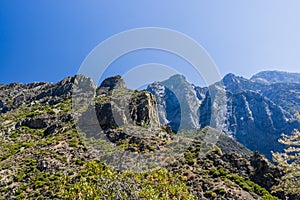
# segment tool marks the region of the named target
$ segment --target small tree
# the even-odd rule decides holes
[[[277,163],[279,167],[283,170],[284,174],[279,184],[277,185],[272,188],[276,191],[283,191],[290,194],[299,194],[300,192],[300,134],[299,130],[294,130],[292,134],[291,135],[281,134],[282,138],[278,140],[279,142],[280,143],[286,145],[287,147],[285,148],[283,153],[272,153],[273,161]]]

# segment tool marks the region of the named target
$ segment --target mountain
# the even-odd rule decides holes
[[[167,124],[171,126],[175,132],[181,129],[196,129],[200,128],[198,108],[201,100],[197,97],[197,93],[195,89],[195,86],[187,82],[184,76],[180,75],[174,75],[169,79],[165,81],[160,83],[156,82],[148,86],[147,90],[156,96],[157,103],[159,114],[161,124]]]
[[[282,83],[267,84],[259,82],[253,82],[253,80],[248,80],[242,77],[238,77],[232,74],[227,74],[223,79],[224,85],[226,85],[227,89],[231,91],[231,92],[235,92],[245,90],[250,91],[254,91],[261,94],[266,97],[279,106],[293,115],[299,112],[300,108],[300,104],[299,91],[300,83],[296,81],[293,83],[286,83],[282,82]]]
[[[262,71],[252,76],[250,80],[254,81],[255,82],[260,82],[265,84],[282,83],[300,83],[300,73],[293,73],[278,71]]]
[[[282,177],[282,172],[265,158],[257,153],[253,153],[235,140],[208,126],[198,129],[202,122],[199,118],[192,122],[184,121],[186,127],[193,126],[194,130],[178,130],[177,134],[173,133],[170,127],[160,123],[158,118],[166,111],[165,118],[170,123],[171,99],[163,99],[167,97],[173,97],[178,91],[182,96],[180,100],[192,114],[186,119],[194,119],[198,111],[193,106],[198,104],[205,105],[203,109],[210,106],[209,100],[214,98],[213,94],[208,98],[208,88],[199,88],[188,84],[183,76],[176,76],[174,80],[164,82],[172,87],[178,78],[187,85],[180,89],[188,88],[195,91],[181,91],[174,89],[175,93],[168,93],[163,88],[159,91],[163,98],[157,99],[148,91],[135,91],[127,89],[123,80],[118,76],[107,78],[98,88],[90,78],[79,75],[73,77],[69,77],[57,83],[41,83],[0,85],[1,108],[0,123],[0,196],[4,199],[190,199],[277,199],[274,195],[281,197],[289,194],[280,194],[272,191],[272,187],[278,184],[278,178]],[[158,112],[159,105],[166,109]],[[217,136],[215,141],[210,141],[212,136]],[[197,104],[192,101],[197,100]]]
[[[176,75],[165,81],[154,83],[148,86],[148,91],[155,95],[157,100],[160,119],[161,123],[166,123],[171,126],[174,131],[181,129],[198,129],[199,127],[212,126],[232,137],[250,149],[258,151],[271,159],[271,151],[282,151],[284,147],[277,142],[283,132],[289,134],[295,129],[300,129],[300,123],[296,116],[300,109],[300,83],[269,83],[257,82],[236,76],[233,74],[228,74],[219,82],[205,88],[197,87],[187,82],[183,76]],[[296,74],[291,74],[292,78]],[[264,72],[261,76],[268,73]],[[221,97],[217,98],[218,93]],[[287,78],[288,74],[284,73]],[[289,79],[284,80],[293,80],[293,78]]]

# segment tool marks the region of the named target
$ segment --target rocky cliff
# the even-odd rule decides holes
[[[282,151],[282,146],[277,142],[282,132],[291,133],[293,129],[300,129],[300,121],[295,117],[300,109],[300,83],[267,83],[257,82],[236,76],[233,74],[228,74],[219,82],[207,88],[196,87],[186,81],[184,77],[178,75],[170,78],[169,80],[149,85],[148,90],[156,96],[157,100],[160,119],[162,123],[168,123],[176,132],[179,129],[195,129],[209,125],[214,127],[234,138],[252,150],[256,150],[271,158],[270,151]],[[221,103],[216,97],[212,98],[214,93],[218,93],[223,95]]]
[[[87,110],[95,109],[97,118],[102,129],[105,130],[113,128],[116,128],[120,126],[124,126],[129,124],[143,126],[147,126],[160,127],[156,104],[156,99],[150,92],[146,91],[135,91],[127,89],[124,82],[120,76],[116,76],[105,79],[102,83],[97,89],[96,95],[93,99],[94,101]]]
[[[173,130],[177,131],[180,129],[196,129],[200,128],[199,121],[199,117],[198,108],[201,101],[197,98],[197,94],[195,90],[193,85],[189,84],[182,75],[176,75],[161,83],[157,82],[152,84],[148,86],[148,90],[156,96],[159,113],[160,122],[172,126]]]

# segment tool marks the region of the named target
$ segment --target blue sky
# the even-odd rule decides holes
[[[90,51],[107,38],[125,30],[142,27],[163,27],[179,31],[193,38],[205,48],[218,67],[222,76],[229,72],[249,78],[253,74],[259,71],[273,69],[296,72],[300,72],[300,1],[257,0],[241,1],[236,0],[218,1],[214,0],[206,1],[154,1],[141,0],[97,1],[88,0],[82,1],[60,0],[30,0],[26,1],[20,0],[0,0],[0,62],[1,76],[0,83],[21,82],[26,83],[36,81],[58,81],[67,76],[76,74],[81,64]],[[132,67],[146,63],[155,62],[170,65],[180,65],[182,70],[188,70],[188,66],[178,58],[155,51],[145,51],[122,57],[113,64],[106,74],[111,75],[124,72],[123,66]],[[192,81],[197,83],[197,79]]]

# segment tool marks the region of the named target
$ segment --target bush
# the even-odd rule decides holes
[[[184,155],[186,160],[188,164],[189,165],[193,165],[194,163],[194,155],[189,151],[187,151],[187,153],[186,151]]]
[[[216,193],[220,195],[223,195],[227,192],[222,188],[217,188],[213,191]]]
[[[265,188],[263,188],[257,184],[251,181],[247,180],[246,180],[240,176],[236,174],[231,174],[227,175],[228,178],[240,186],[240,187],[249,192],[253,192],[257,194],[262,197],[264,198],[262,199],[274,200],[278,199],[270,194]]]

